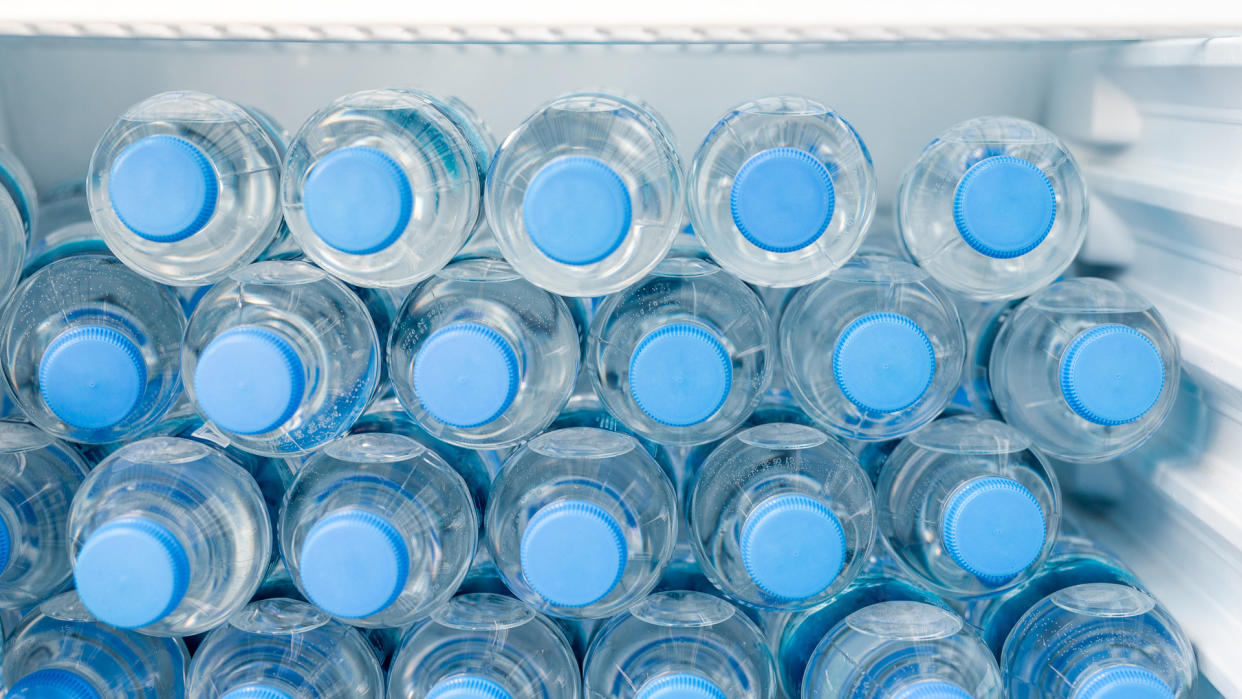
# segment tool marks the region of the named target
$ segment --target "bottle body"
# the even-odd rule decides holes
[[[30,240],[37,226],[38,201],[34,185],[27,170],[12,152],[0,146],[0,301],[6,299],[16,286],[22,273],[22,263],[26,256]]]

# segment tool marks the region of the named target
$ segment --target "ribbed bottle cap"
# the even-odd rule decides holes
[[[80,551],[74,565],[74,579],[81,602],[101,621],[122,628],[137,628],[157,622],[175,609],[184,598],[190,574],[190,564],[185,550],[173,533],[159,523],[140,517],[127,517],[106,523],[91,534]]]
[[[594,503],[578,500],[565,500],[542,507],[530,520],[523,533],[520,550],[520,565],[523,576],[535,592],[552,604],[564,607],[581,607],[589,605],[607,596],[621,580],[627,563],[628,551],[621,527],[613,516]]]
[[[241,326],[221,332],[206,347],[199,358],[194,377],[195,400],[206,418],[224,431],[245,435],[261,434],[276,429],[293,415],[302,401],[305,381],[305,369],[293,346],[282,336],[271,330],[256,326]]]
[[[635,699],[727,699],[725,694],[711,681],[699,675],[691,673],[674,673],[659,676],[645,683],[635,695]]]
[[[363,618],[384,610],[398,598],[406,584],[409,571],[409,553],[399,531],[385,518],[362,509],[352,509],[334,513],[320,520],[312,527],[302,545],[299,563],[300,578],[310,601],[328,613],[343,618]]]
[[[185,239],[201,230],[211,218],[216,208],[219,185],[217,176],[210,160],[201,149],[184,138],[168,135],[155,135],[142,138],[125,148],[113,162],[109,173],[108,192],[113,210],[124,225],[140,237],[153,242],[170,243]]]
[[[844,530],[839,520],[822,502],[803,495],[787,494],[773,497],[760,503],[746,518],[740,538],[740,546],[744,565],[750,577],[764,593],[783,600],[797,600],[809,598],[828,588],[838,576],[844,564],[847,546]]]
[[[11,699],[93,699],[101,699],[101,695],[87,680],[78,674],[68,670],[54,668],[35,671],[22,677],[13,685],[5,696]]]
[[[342,252],[359,255],[372,254],[385,249],[398,240],[407,228],[411,216],[413,203],[412,189],[407,175],[391,157],[374,148],[363,146],[353,146],[332,151],[316,162],[307,174],[302,193],[304,211],[312,231],[329,246]]]
[[[1172,690],[1159,676],[1147,669],[1134,665],[1122,664],[1104,668],[1087,676],[1073,692],[1072,699],[1174,699],[1176,695]]]
[[[556,159],[542,166],[531,180],[524,194],[522,214],[526,233],[537,248],[551,259],[567,265],[589,265],[606,258],[619,248],[630,230],[632,213],[630,194],[622,178],[608,165],[598,158],[583,156],[568,156]]]
[[[39,361],[39,388],[44,401],[53,414],[67,424],[80,429],[104,429],[118,424],[133,412],[140,402],[146,387],[147,376],[146,365],[139,348],[128,338],[116,330],[102,326],[86,325],[68,329],[56,337],[48,346]]]
[[[716,335],[698,326],[685,323],[675,323],[655,329],[641,339],[630,357],[629,384],[631,395],[640,409],[653,420],[665,425],[683,427],[699,424],[711,418],[724,404],[732,385],[733,371],[731,359],[723,344]]]
[[[427,695],[427,699],[513,699],[512,694],[501,685],[490,679],[475,675],[459,675],[441,681],[435,685]]]
[[[1046,238],[1054,223],[1056,212],[1056,199],[1052,184],[1046,175],[1035,165],[1025,160],[1010,156],[994,156],[982,160],[970,167],[957,185],[954,201],[954,219],[960,235],[975,250],[989,257],[1003,259],[1018,257],[1034,249]]]
[[[914,682],[906,685],[888,695],[886,699],[973,699],[971,694],[949,681],[929,679]]]
[[[221,696],[220,699],[295,699],[289,694],[279,689],[260,684],[255,684],[231,690]]]
[[[1161,353],[1148,337],[1132,327],[1117,324],[1095,326],[1077,335],[1063,354],[1060,363],[1060,387],[1065,400],[1076,414],[1095,424],[1118,425],[1134,421],[1146,414],[1156,403],[1163,389],[1165,375]]]
[[[1025,486],[1012,479],[988,476],[974,479],[965,483],[954,492],[946,505],[942,529],[943,544],[951,559],[966,571],[985,581],[1004,581],[1022,572],[1037,560],[1044,547],[1047,527],[1044,513],[1037,499]]]
[[[731,189],[730,204],[732,218],[740,233],[755,246],[770,252],[791,252],[805,248],[820,238],[829,225],[835,209],[835,193],[832,178],[824,164],[805,150],[783,147],[765,150],[750,157],[737,172]]]
[[[519,371],[516,352],[508,341],[492,328],[473,322],[459,322],[441,328],[430,335],[418,351],[412,366],[413,389],[421,405],[434,419],[454,427],[471,428],[491,422],[508,410],[516,396],[519,383]]]
[[[832,360],[836,383],[848,400],[864,410],[885,413],[898,412],[916,403],[932,384],[936,366],[934,347],[926,333],[916,322],[900,314],[883,312],[867,314],[855,320],[843,330],[835,345]]]

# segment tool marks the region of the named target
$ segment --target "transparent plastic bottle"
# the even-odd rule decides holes
[[[155,637],[113,627],[95,620],[71,590],[43,602],[7,641],[3,660],[4,696],[13,699],[179,699],[186,696],[186,672],[190,657],[181,639]]]
[[[965,341],[958,314],[942,289],[924,271],[908,263],[884,256],[857,256],[820,283],[800,289],[786,306],[779,329],[782,366],[791,392],[809,416],[837,435],[858,440],[880,441],[902,436],[926,424],[943,410],[960,384]]]
[[[493,163],[485,197],[489,224],[504,255],[517,271],[536,285],[562,295],[589,297],[615,292],[640,280],[665,256],[684,222],[681,162],[665,123],[648,105],[603,92],[577,92],[554,99],[525,120],[502,142]]]
[[[840,443],[817,429],[791,423],[774,423],[748,428],[725,440],[700,467],[686,507],[690,542],[705,574],[729,597],[747,605],[772,610],[805,609],[824,601],[849,584],[867,562],[876,529],[875,504],[870,483],[854,456]]]
[[[279,536],[282,555],[299,588],[312,603],[337,618],[354,625],[372,627],[406,626],[450,598],[468,571],[479,534],[479,518],[464,480],[438,455],[415,440],[397,433],[353,434],[334,441],[315,454],[298,473],[281,510]]]
[[[753,290],[709,261],[693,258],[669,258],[638,284],[607,298],[597,311],[590,329],[586,365],[597,394],[608,410],[637,433],[656,442],[677,445],[695,445],[718,439],[738,428],[754,410],[771,379],[775,356],[774,336],[767,311]]]
[[[185,320],[176,297],[162,286],[135,273],[113,258],[84,255],[53,262],[26,279],[14,294],[5,310],[0,336],[3,347],[3,363],[9,390],[29,420],[52,435],[77,442],[104,443],[129,437],[160,420],[180,393],[179,351]]]
[[[1181,371],[1178,343],[1157,309],[1139,294],[1106,279],[1078,278],[1056,283],[1024,300],[999,330],[991,353],[988,376],[994,400],[1006,421],[1030,436],[1035,445],[1050,456],[1075,462],[1097,462],[1114,458],[1137,448],[1164,422],[1176,398]]]
[[[773,657],[758,628],[736,607],[722,599],[701,592],[675,591],[653,594],[609,621],[594,639],[584,663],[584,697],[590,699],[776,699],[779,689]]]
[[[66,586],[71,572],[68,557],[67,525],[71,499],[88,472],[88,465],[72,448],[24,422],[0,420],[0,608],[24,608],[46,599]]]
[[[1198,673],[1194,651],[1187,636],[1165,608],[1146,593],[1123,584],[1089,583],[1062,589],[1043,599],[1022,617],[1005,643],[1001,663],[1007,679],[1008,696],[1017,699],[1104,699],[1108,697],[1141,697],[1145,699],[1186,699],[1195,696],[1195,684]]]
[[[551,620],[511,597],[486,593],[458,595],[435,611],[431,618],[414,625],[407,630],[392,663],[387,696],[391,699],[422,697],[429,699],[577,699],[581,696],[580,674],[577,661],[564,634]]]
[[[27,277],[54,261],[81,254],[112,256],[91,218],[84,179],[75,179],[56,187],[40,197],[38,226],[31,235],[21,276]]]
[[[979,415],[994,418],[1000,418],[988,378],[989,363],[997,334],[1018,305],[1018,301],[998,302],[980,302],[956,295],[955,303],[963,322],[967,342],[961,389],[954,399],[955,403],[960,403],[964,409]]]
[[[358,92],[339,98],[313,114],[299,129],[284,164],[282,198],[284,213],[294,236],[308,256],[327,271],[351,284],[370,287],[398,287],[416,284],[446,265],[463,246],[481,218],[482,191],[494,144],[487,130],[474,112],[457,100],[444,100],[414,89],[394,88]]]
[[[229,619],[227,624],[210,633],[195,653],[189,671],[188,696],[198,699],[380,699],[384,690],[384,678],[374,651],[357,629],[334,620],[309,604],[291,599],[276,598],[253,602]]]
[[[283,145],[273,140],[274,132],[270,118],[224,99],[199,92],[177,91],[157,94],[127,109],[104,134],[92,154],[87,181],[92,218],[114,255],[140,273],[163,284],[189,286],[211,283],[254,260],[272,242],[281,221],[278,193]]]
[[[673,489],[663,471],[635,439],[615,432],[589,428],[572,428],[545,433],[527,443],[507,460],[493,486],[485,517],[485,537],[489,552],[506,584],[516,596],[541,611],[559,617],[600,618],[617,614],[653,589],[672,554],[677,532],[677,508]]]
[[[200,413],[237,447],[260,455],[279,456],[307,453],[345,433],[362,413],[374,395],[380,371],[380,351],[374,323],[365,305],[343,284],[305,262],[258,262],[235,272],[212,288],[198,305],[187,328],[180,358],[189,394]]]
[[[1024,434],[1002,422],[969,416],[939,419],[905,439],[888,458],[877,481],[876,498],[880,531],[897,557],[928,585],[953,597],[966,598],[992,595],[1021,583],[1041,566],[1056,539],[1061,515],[1061,493],[1053,470]]]
[[[1054,281],[1074,259],[1084,240],[1088,205],[1085,183],[1069,150],[1054,134],[1034,123],[1016,117],[980,117],[955,125],[930,143],[907,172],[897,194],[897,222],[906,247],[916,262],[945,287],[974,298],[994,300],[1024,297]]]
[[[799,96],[774,96],[748,101],[733,108],[717,121],[696,154],[688,176],[688,210],[694,230],[720,266],[750,283],[780,287],[800,286],[821,279],[852,256],[861,244],[875,212],[877,184],[869,152],[852,126],[836,112],[818,102]]]
[[[12,152],[0,145],[0,304],[6,299],[17,283],[20,276],[29,241],[37,226],[38,199],[33,182],[25,168]]]
[[[253,596],[268,569],[272,543],[271,524],[259,489],[252,476],[218,449],[196,441],[171,437],[156,437],[127,444],[94,468],[74,497],[69,520],[70,553],[77,590],[87,608],[102,621],[121,628],[134,628],[151,635],[182,636],[200,633],[221,624]]]
[[[412,290],[399,312],[387,346],[388,366],[394,390],[410,415],[435,438],[463,447],[492,448],[508,446],[529,438],[548,426],[571,395],[579,363],[579,341],[572,317],[563,300],[523,280],[506,262],[477,258],[452,264]]]

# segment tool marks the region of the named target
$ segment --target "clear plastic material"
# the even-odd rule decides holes
[[[345,436],[316,453],[298,473],[282,507],[278,537],[284,561],[298,586],[308,600],[335,617],[357,626],[378,627],[406,626],[450,598],[468,571],[478,538],[479,518],[465,482],[442,458],[417,441],[400,434],[378,432]]]
[[[578,663],[564,634],[552,621],[511,597],[486,593],[472,593],[457,596],[434,612],[432,617],[407,629],[391,665],[387,697],[391,699],[422,697],[441,699],[580,699],[581,691]]]
[[[600,399],[608,410],[638,434],[662,444],[695,445],[718,439],[738,428],[754,410],[771,379],[775,360],[774,335],[766,308],[753,290],[709,261],[695,258],[669,258],[638,284],[608,298],[598,308],[590,328],[585,366]]]
[[[278,195],[283,144],[273,141],[274,131],[269,118],[227,100],[200,92],[180,91],[157,94],[127,109],[104,134],[91,157],[87,188],[92,218],[112,252],[128,266],[163,284],[189,286],[209,284],[256,259],[275,237],[281,218]]]
[[[700,466],[687,506],[690,542],[706,575],[730,597],[750,606],[774,610],[806,609],[827,600],[851,582],[866,563],[876,531],[875,506],[870,483],[854,456],[840,443],[817,429],[791,423],[774,423],[748,428],[725,440]]]
[[[970,416],[940,419],[904,439],[883,465],[875,488],[880,531],[897,557],[926,584],[950,596],[963,598],[993,595],[1021,583],[1041,566],[1057,537],[1061,514],[1061,493],[1054,471],[1025,435],[1002,422]]]
[[[1084,181],[1069,150],[1055,135],[1036,124],[1015,117],[979,117],[956,125],[931,142],[907,172],[899,190],[896,210],[899,229],[908,252],[932,277],[951,290],[980,299],[1006,299],[1024,297],[1054,281],[1076,257],[1085,237],[1088,200]]]
[[[518,272],[540,287],[562,295],[588,297],[615,292],[640,280],[666,255],[684,222],[681,162],[665,122],[646,105],[624,97],[598,92],[583,92],[564,95],[539,108],[503,141],[493,162],[486,193],[486,210],[489,224],[504,255]]]
[[[802,685],[802,699],[834,699],[842,696],[860,699],[913,699],[934,697],[940,699],[1001,699],[1004,695],[1001,675],[993,656],[971,628],[956,614],[942,607],[915,601],[887,601],[867,606],[849,615],[823,638],[808,661]]]
[[[1105,583],[1092,583],[1065,588],[1046,597],[1023,616],[1006,641],[1001,662],[1006,677],[1008,696],[1014,699],[1101,699],[1119,696],[1136,696],[1165,699],[1187,699],[1195,696],[1195,684],[1198,673],[1194,652],[1188,638],[1165,608],[1147,594],[1129,586]]]
[[[584,699],[660,699],[668,697],[699,699],[772,699],[780,695],[773,657],[758,628],[736,607],[722,599],[701,592],[675,591],[653,594],[608,622],[593,641],[584,663]]]
[[[308,452],[344,434],[365,409],[375,392],[380,372],[380,351],[374,324],[366,306],[345,285],[305,262],[260,262],[237,271],[211,289],[199,303],[186,330],[181,359],[187,390],[199,412],[237,447],[259,455],[286,456]]]
[[[101,620],[121,628],[135,628],[154,636],[182,636],[200,633],[221,624],[253,596],[268,569],[273,536],[261,492],[253,477],[218,449],[196,441],[171,437],[156,437],[127,444],[94,468],[74,497],[69,522],[70,549],[76,586],[84,604]]]
[[[200,699],[379,699],[384,691],[384,678],[373,650],[358,630],[332,619],[312,606],[300,601],[276,598],[251,603],[206,637],[195,653],[190,667],[188,696]]]
[[[859,249],[876,209],[876,179],[869,152],[852,126],[838,113],[813,100],[796,96],[773,96],[746,102],[727,112],[710,131],[695,157],[688,176],[688,209],[694,231],[720,266],[748,282],[766,286],[797,287],[821,279],[849,259]]]
[[[26,169],[10,151],[0,145],[0,304],[6,299],[17,283],[22,271],[23,260],[26,256],[29,242],[37,226],[38,201],[34,186]]]
[[[677,507],[672,486],[663,471],[635,439],[615,432],[590,428],[571,428],[545,433],[527,443],[507,460],[493,486],[485,517],[485,537],[489,552],[506,584],[519,598],[543,612],[562,617],[601,618],[617,614],[653,589],[672,554],[677,532]]]
[[[84,180],[77,179],[64,183],[40,197],[38,226],[32,234],[26,255],[22,276],[26,278],[54,261],[81,254],[104,255],[110,257],[111,253],[91,218]]]
[[[1115,458],[1140,446],[1165,421],[1177,394],[1181,370],[1178,343],[1155,306],[1134,292],[1106,279],[1080,278],[1059,282],[1023,301],[1000,329],[990,356],[989,377],[993,398],[1006,421],[1030,436],[1035,445],[1051,457],[1080,462],[1097,462]]]
[[[407,411],[433,437],[456,445],[473,448],[498,448],[528,439],[549,425],[571,394],[579,363],[579,340],[572,317],[564,301],[521,278],[505,261],[475,259],[454,263],[416,287],[405,300],[387,343],[387,360],[393,388]]]
[[[24,422],[0,421],[0,608],[24,608],[43,600],[65,587],[71,573],[68,554],[67,526],[71,499],[87,474],[88,465],[72,448]]]
[[[105,443],[129,437],[160,420],[180,392],[179,351],[185,320],[178,300],[169,290],[135,273],[113,258],[84,255],[54,262],[24,280],[6,307],[0,334],[3,367],[11,394],[30,421],[53,435],[76,442]]]
[[[180,639],[155,637],[113,627],[99,622],[84,607],[72,590],[43,602],[7,641],[3,661],[3,687],[9,699],[181,699],[186,696],[186,673],[190,658],[185,645]]]
[[[465,243],[480,220],[483,184],[494,146],[485,126],[471,110],[456,100],[444,100],[414,89],[392,88],[357,92],[340,98],[314,113],[299,129],[284,164],[282,198],[285,217],[296,240],[309,257],[332,274],[354,285],[373,287],[401,287],[420,282],[447,264]]]
[[[787,304],[780,323],[779,336],[782,365],[790,391],[809,416],[836,435],[873,442],[892,439],[914,431],[937,416],[949,402],[960,383],[965,341],[958,314],[942,289],[922,269],[894,258],[867,255],[855,257],[823,281],[799,290]]]
[[[961,389],[954,399],[954,403],[973,413],[992,418],[1001,418],[988,379],[989,363],[997,334],[1018,305],[1018,301],[998,302],[981,302],[957,295],[954,300],[964,326],[967,342]]]

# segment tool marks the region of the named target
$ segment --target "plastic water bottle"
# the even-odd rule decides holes
[[[647,594],[656,584],[670,558],[677,534],[677,508],[673,489],[663,471],[635,439],[619,433],[591,428],[572,428],[541,434],[510,456],[493,485],[485,517],[485,540],[502,578],[516,596],[539,610],[559,617],[602,618],[616,614]]]
[[[358,630],[334,620],[305,602],[278,598],[253,602],[229,619],[228,623],[210,633],[195,653],[189,670],[188,695],[197,699],[312,699],[379,698],[384,692],[384,678],[375,654]]]
[[[43,602],[7,642],[3,660],[4,696],[10,699],[110,699],[118,697],[137,699],[178,699],[186,696],[186,671],[190,656],[181,639],[156,637],[116,628],[99,622],[86,610],[73,592],[67,592]]]
[[[33,182],[23,165],[10,151],[0,145],[0,302],[6,299],[17,283],[21,274],[29,240],[35,229],[38,204]]]
[[[68,557],[67,525],[71,499],[88,472],[88,465],[73,449],[27,423],[0,420],[0,608],[24,608],[38,603],[65,587],[71,572]]]
[[[478,538],[479,518],[465,481],[437,454],[413,439],[397,433],[352,434],[329,444],[306,463],[291,486],[281,512],[279,534],[282,556],[305,598],[328,613],[351,624],[372,627],[407,626],[450,598],[468,571]]]
[[[461,594],[434,612],[432,617],[409,627],[391,664],[387,697],[391,699],[422,697],[430,699],[578,699],[581,695],[580,674],[577,661],[563,633],[551,620],[511,597],[485,593]]]
[[[81,254],[102,255],[111,256],[109,249],[92,221],[84,181],[76,179],[58,186],[40,197],[38,225],[31,235],[21,276],[27,277],[54,261]]]
[[[549,425],[570,396],[579,364],[579,341],[572,317],[564,301],[524,280],[506,262],[478,258],[451,264],[412,290],[399,312],[386,350],[393,389],[408,412],[433,437],[460,446],[474,448],[501,448],[528,439]]]
[[[716,123],[697,152],[688,177],[688,208],[693,227],[714,259],[728,271],[749,282],[766,286],[797,287],[821,279],[852,256],[859,248],[871,222],[876,206],[876,180],[869,152],[852,126],[841,115],[818,102],[798,96],[774,96],[746,102],[733,108]]]
[[[260,490],[252,477],[220,450],[197,441],[168,437],[157,437],[127,444],[94,468],[74,497],[69,520],[70,551],[77,590],[87,608],[100,620],[121,628],[134,628],[151,635],[182,636],[200,633],[219,625],[253,596],[268,569],[273,535]]]
[[[1056,539],[1061,515],[1061,493],[1053,470],[1024,434],[1002,422],[970,416],[960,416],[935,421],[904,440],[886,461],[877,480],[876,495],[880,531],[897,557],[926,584],[953,597],[988,596],[1021,583],[1043,563]]]
[[[354,285],[373,287],[400,287],[417,283],[444,266],[461,249],[480,221],[483,185],[494,144],[484,125],[472,111],[457,100],[444,100],[417,90],[393,88],[358,92],[340,98],[314,113],[299,129],[284,165],[282,199],[285,216],[297,241],[309,257],[332,274]]]
[[[1005,643],[1001,664],[1006,676],[1008,696],[1017,699],[1104,699],[1108,697],[1141,697],[1145,699],[1183,699],[1195,696],[1196,660],[1190,641],[1166,609],[1146,593],[1125,585],[1094,583],[1068,587],[1044,598],[1023,616]]]
[[[27,278],[15,292],[5,310],[0,332],[3,355],[2,362],[10,393],[30,421],[55,436],[77,442],[106,443],[129,437],[160,420],[180,392],[179,351],[185,320],[177,299],[166,288],[133,272],[115,259],[88,255],[56,261]]]
[[[810,417],[837,435],[870,442],[900,437],[933,420],[946,406],[960,383],[965,341],[958,314],[942,289],[919,268],[895,258],[859,255],[823,281],[799,290],[788,303],[779,330],[782,365],[791,392]]]
[[[255,260],[274,238],[281,220],[278,193],[283,145],[275,140],[270,118],[216,96],[198,92],[178,91],[158,94],[127,109],[103,135],[92,156],[87,180],[91,214],[106,243],[118,258],[147,277],[169,285],[193,286],[210,283]]]
[[[1018,305],[1018,301],[998,302],[979,302],[959,295],[954,301],[963,322],[967,342],[961,389],[954,399],[954,404],[959,404],[967,411],[987,417],[1001,418],[994,399],[988,377],[989,363],[997,334]]]
[[[495,155],[485,197],[489,224],[504,255],[517,271],[536,285],[562,295],[589,297],[615,292],[640,280],[665,256],[683,224],[682,165],[665,123],[649,106],[627,98],[599,92],[578,92],[559,97],[537,110],[506,138]]]
[[[989,377],[994,400],[1006,421],[1030,436],[1035,445],[1050,456],[1070,461],[1097,462],[1121,456],[1142,444],[1163,422],[1175,401],[1181,369],[1177,342],[1161,315],[1147,300],[1125,287],[1104,279],[1080,278],[1059,282],[1035,294],[1021,304],[999,330],[990,358]]]
[[[758,628],[737,608],[720,598],[700,592],[676,591],[653,594],[608,622],[593,641],[584,663],[584,696],[588,699],[776,699],[779,690],[773,657]]]
[[[686,507],[690,542],[705,574],[728,596],[750,606],[775,610],[806,609],[828,599],[850,583],[866,563],[876,531],[875,506],[871,485],[852,454],[843,445],[817,429],[791,423],[773,423],[746,429],[723,441],[700,467]]]
[[[772,377],[775,354],[774,337],[768,314],[758,296],[749,287],[710,262],[693,258],[669,258],[638,284],[608,298],[597,311],[590,329],[586,367],[600,399],[608,410],[637,433],[656,442],[678,445],[695,445],[718,439],[738,428],[754,410]]]
[[[344,434],[364,410],[374,394],[380,371],[379,345],[374,325],[365,305],[345,285],[306,263],[290,261],[257,263],[237,271],[211,289],[197,307],[186,330],[181,356],[181,367],[187,378],[187,389],[199,412],[237,447],[256,454],[275,456],[306,453]]]
[[[916,262],[941,284],[961,294],[982,299],[1020,298],[1048,285],[1064,271],[1077,254],[1084,240],[1088,205],[1084,181],[1068,148],[1053,134],[1035,123],[1011,117],[981,117],[957,124],[929,144],[907,172],[898,192],[897,221],[905,245]]]

